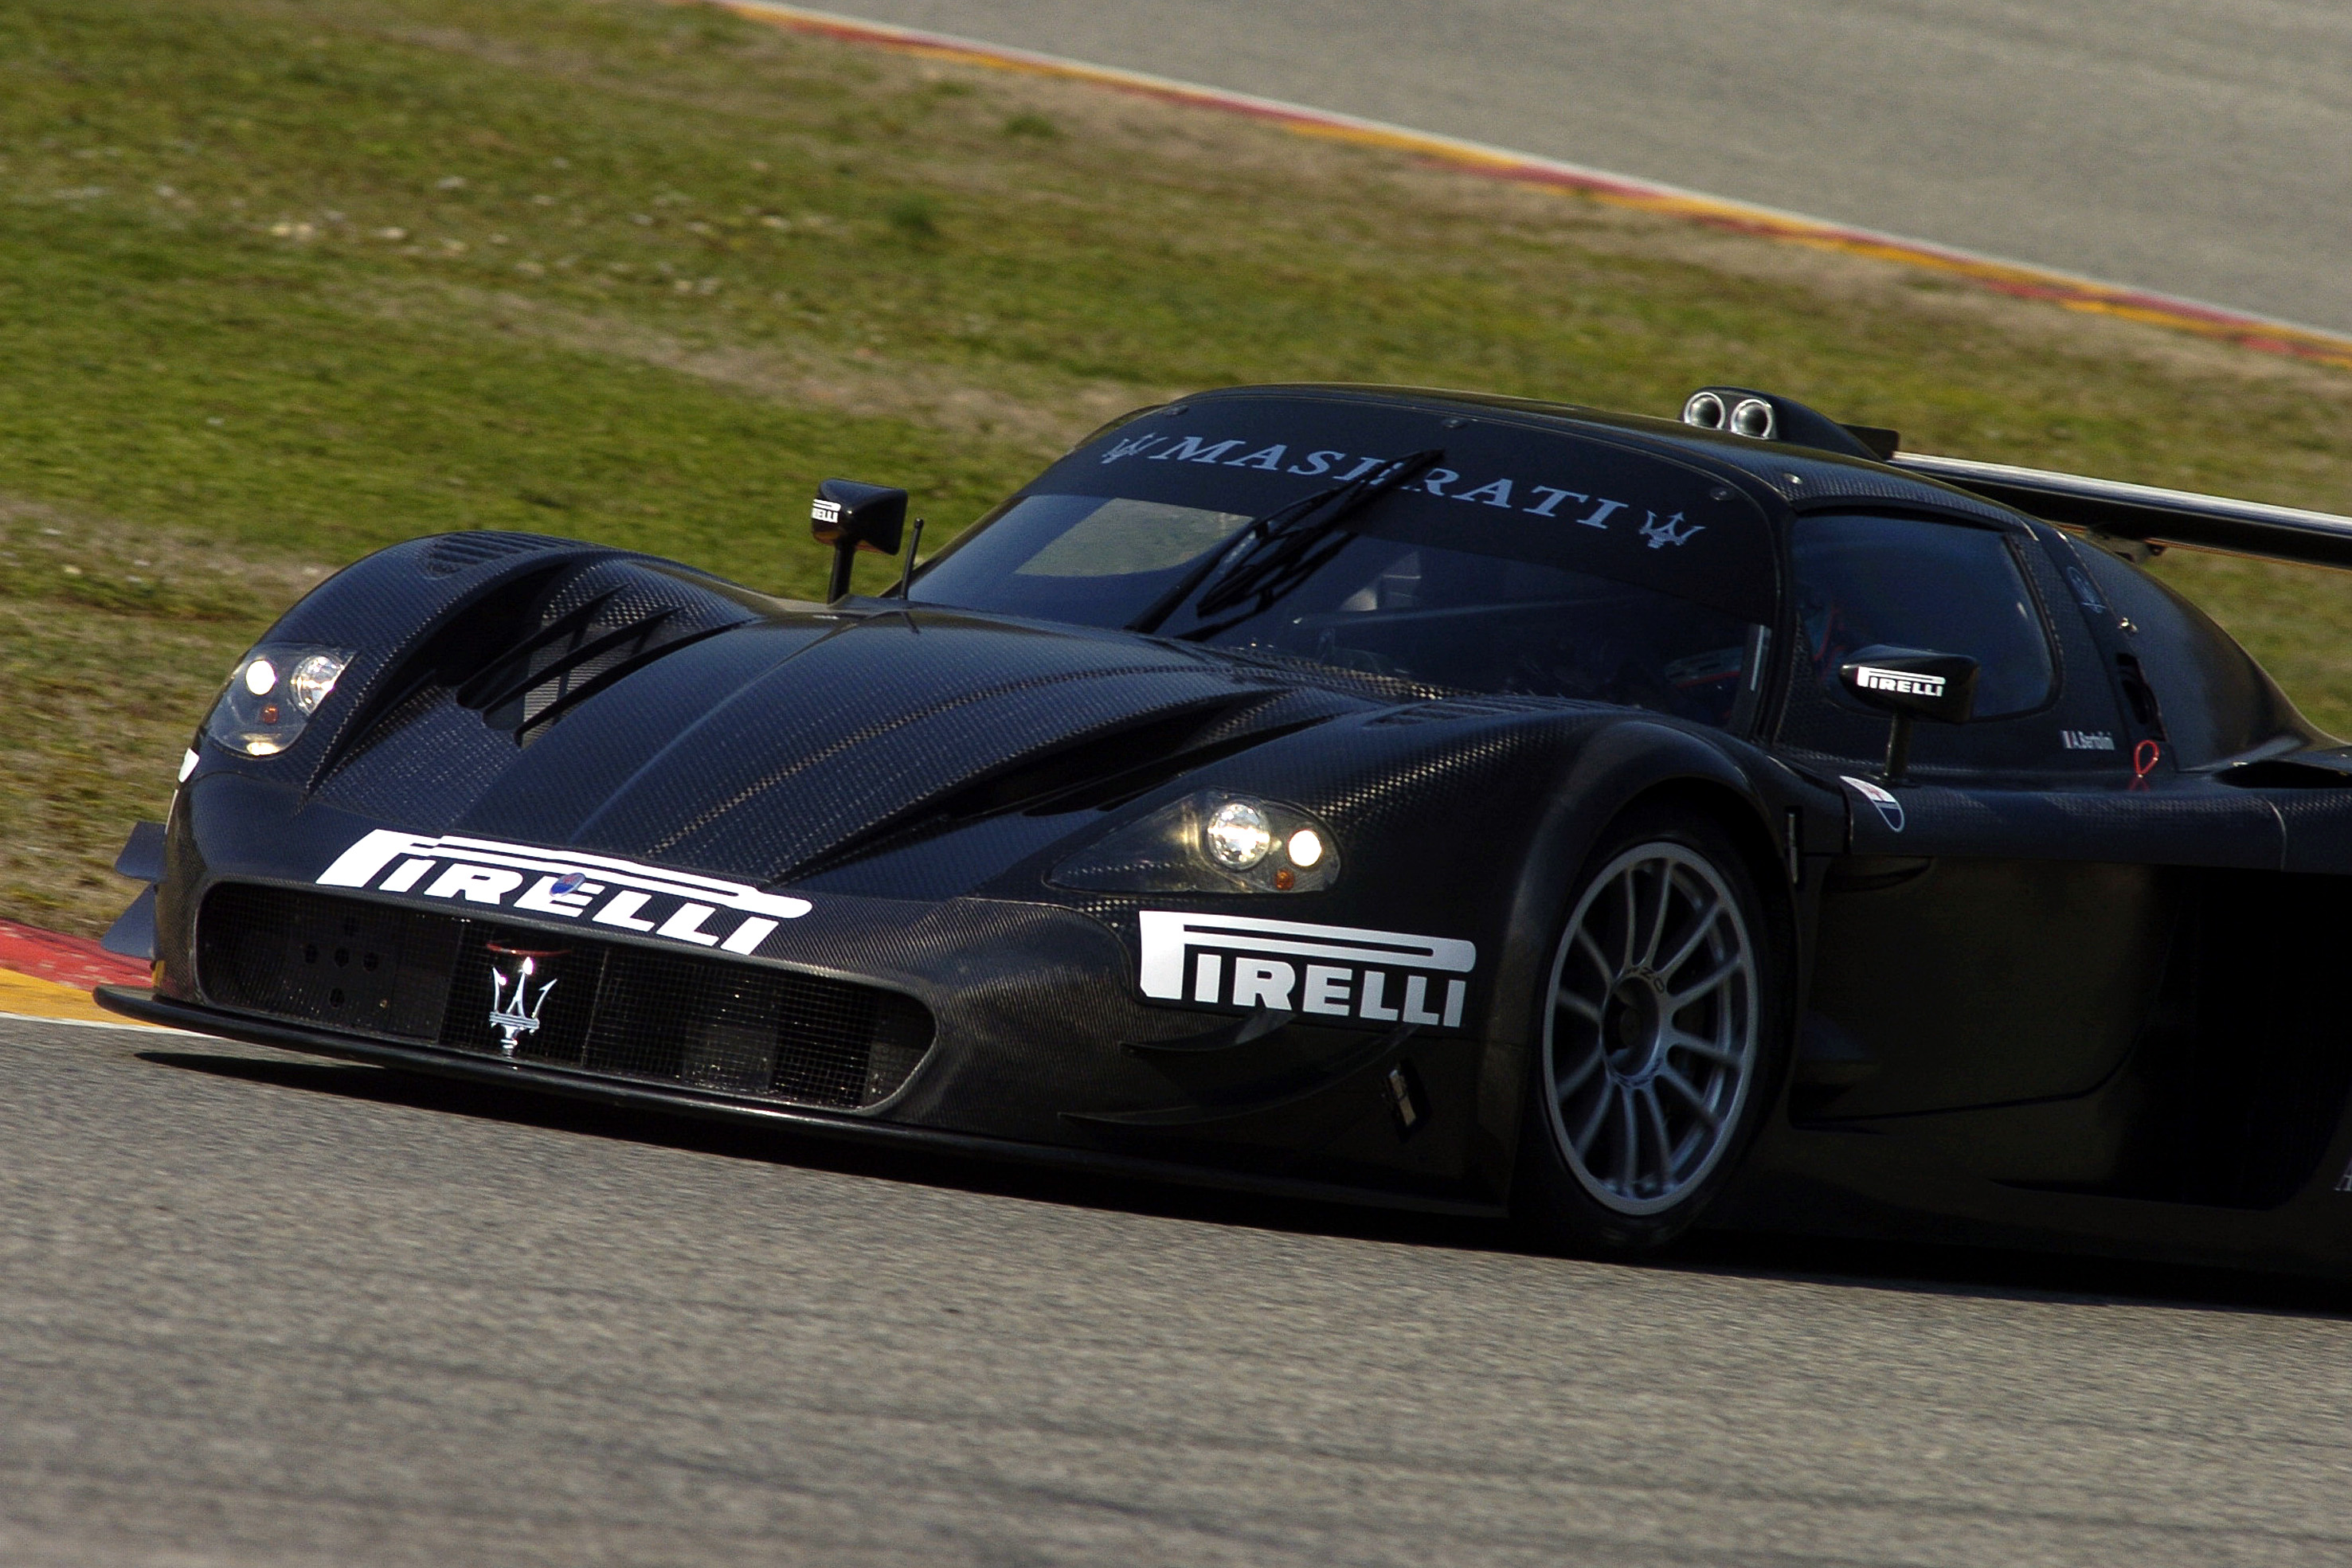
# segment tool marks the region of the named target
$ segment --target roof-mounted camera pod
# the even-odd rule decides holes
[[[1687,398],[1682,415],[1684,422],[1704,428],[1727,431],[1754,439],[1772,440],[1778,437],[1778,423],[1772,404],[1757,395],[1741,395],[1732,389],[1703,389]]]
[[[1757,440],[1776,442],[1883,462],[1892,458],[1899,444],[1899,433],[1887,428],[1843,424],[1789,398],[1733,385],[1700,388],[1686,399],[1680,416],[1684,423]]]
[[[854,557],[860,549],[887,556],[898,554],[909,498],[906,490],[841,479],[823,480],[812,506],[812,534],[816,542],[831,547],[835,551],[827,593],[827,602],[836,601],[847,595]]]

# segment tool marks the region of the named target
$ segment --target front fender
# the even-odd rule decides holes
[[[1494,1146],[1490,1156],[1505,1173],[1513,1167],[1556,934],[1597,842],[1614,821],[1639,800],[1670,789],[1695,794],[1721,816],[1735,836],[1754,849],[1759,887],[1768,899],[1781,898],[1796,964],[1789,983],[1801,986],[1809,944],[1800,890],[1801,858],[1780,852],[1793,821],[1799,848],[1824,831],[1805,831],[1808,823],[1842,821],[1842,802],[1827,791],[1812,788],[1744,743],[1641,718],[1632,718],[1591,734],[1566,760],[1558,782],[1528,835],[1525,865],[1513,890],[1495,978],[1495,1005],[1480,1091],[1480,1125]]]

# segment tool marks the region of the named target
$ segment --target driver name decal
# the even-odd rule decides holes
[[[1183,462],[1250,468],[1346,483],[1371,477],[1393,460],[1327,449],[1296,452],[1284,443],[1255,443],[1242,436],[1216,440],[1192,435],[1144,434],[1118,440],[1098,458],[1104,465],[1124,461]],[[1632,515],[1631,503],[1509,476],[1496,477],[1474,485],[1456,470],[1433,466],[1413,483],[1433,497],[1609,530],[1617,513]],[[1653,549],[1684,545],[1704,527],[1687,524],[1680,512],[1664,520],[1645,510],[1640,531]]]
[[[807,899],[764,892],[744,883],[604,856],[454,835],[437,837],[375,829],[354,842],[315,879],[318,885],[353,888],[448,901],[467,910],[491,907],[513,913],[587,922],[622,932],[750,956],[784,922],[799,917],[814,907]]]
[[[1141,939],[1140,989],[1154,999],[1448,1029],[1460,1028],[1466,997],[1466,977],[1475,966],[1475,945],[1463,940],[1253,917],[1146,910],[1138,914]]]

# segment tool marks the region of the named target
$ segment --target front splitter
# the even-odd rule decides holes
[[[1503,1218],[1507,1206],[1363,1189],[1339,1185],[962,1134],[696,1092],[690,1090],[633,1082],[538,1064],[491,1060],[289,1025],[156,997],[146,988],[103,985],[92,993],[100,1007],[126,1018],[229,1040],[476,1083],[530,1090],[603,1105],[758,1124],[851,1144],[901,1147],[992,1161],[1287,1198],[1485,1218]]]

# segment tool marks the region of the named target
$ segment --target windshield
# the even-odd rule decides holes
[[[1474,550],[1428,518],[1381,499],[1348,520],[1331,551],[1271,604],[1201,618],[1196,602],[1181,603],[1158,625],[1159,633],[1468,691],[1587,699],[1637,706],[1709,724],[1727,725],[1738,709],[1758,635],[1746,621],[1661,591],[1507,552],[1489,536]],[[1254,514],[1115,496],[1030,493],[969,533],[916,578],[913,601],[1108,627],[1127,626],[1230,550]]]

